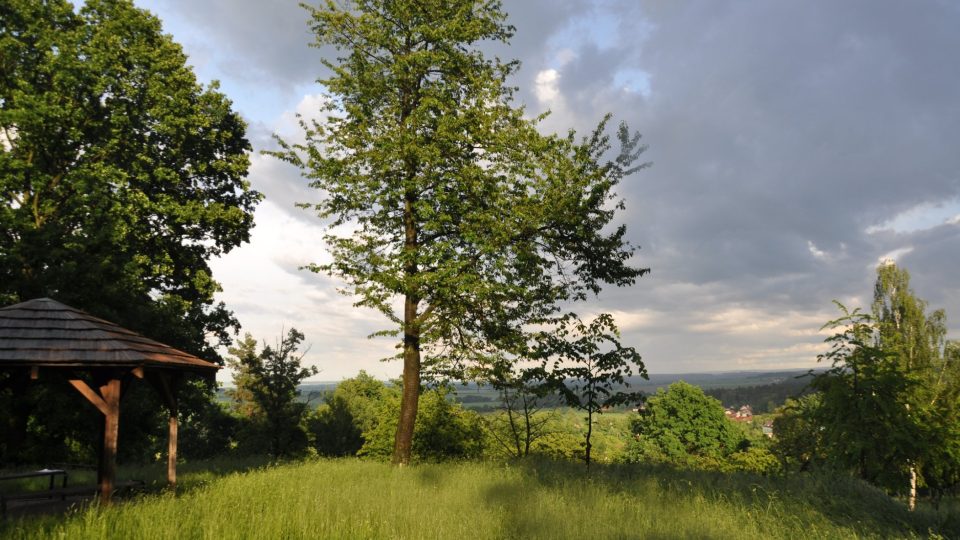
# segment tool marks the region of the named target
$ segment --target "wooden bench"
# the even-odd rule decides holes
[[[0,515],[5,516],[8,508],[8,502],[15,501],[40,500],[46,499],[51,500],[57,499],[64,500],[68,497],[83,495],[96,495],[99,491],[99,486],[95,485],[54,488],[52,489],[11,494],[0,494]],[[142,488],[146,484],[141,480],[135,480],[116,483],[114,487],[114,491],[131,488]]]

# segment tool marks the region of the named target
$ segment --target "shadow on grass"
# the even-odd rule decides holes
[[[638,502],[637,512],[649,511],[641,505],[653,498],[663,501],[706,501],[716,512],[719,507],[746,520],[755,519],[759,529],[769,532],[770,537],[789,537],[793,534],[829,525],[867,537],[894,537],[940,535],[950,538],[960,538],[960,515],[947,511],[922,508],[912,513],[900,502],[862,481],[843,475],[811,474],[769,477],[748,473],[728,473],[677,469],[665,466],[649,465],[594,465],[588,472],[582,464],[535,459],[518,460],[512,464],[521,469],[526,481],[521,483],[504,482],[490,487],[485,494],[486,504],[503,509],[506,532],[517,537],[531,536],[549,526],[549,518],[522,510],[538,503],[529,489],[530,482],[549,489],[550,493],[566,493],[575,499],[589,492]],[[690,533],[648,533],[643,534],[644,538],[671,538],[688,537]],[[704,512],[699,519],[710,519],[710,512]],[[677,527],[682,530],[686,525],[677,522]],[[591,488],[578,492],[578,486]]]
[[[97,472],[84,468],[70,471],[69,481],[71,487],[90,486],[91,495],[73,495],[63,500],[57,499],[49,500],[41,499],[22,504],[12,504],[4,518],[0,522],[0,538],[4,537],[4,529],[13,527],[21,520],[31,520],[57,522],[65,516],[84,512],[99,505],[99,498],[95,493]],[[176,496],[183,496],[202,488],[222,477],[236,473],[244,473],[282,464],[263,456],[223,458],[190,462],[178,465],[178,481],[175,491]],[[117,482],[121,484],[132,481],[143,482],[143,486],[119,490],[114,496],[114,503],[119,504],[172,491],[166,480],[166,464],[152,463],[137,465],[125,464],[118,467]],[[44,486],[35,481],[5,487],[6,491],[12,493],[22,491],[43,491]]]

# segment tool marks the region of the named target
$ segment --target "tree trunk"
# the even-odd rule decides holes
[[[525,428],[526,437],[524,443],[524,451],[523,456],[525,457],[529,455],[532,440],[531,413],[527,394],[522,395],[523,400]]]
[[[392,463],[401,466],[409,464],[411,458],[413,437],[418,407],[420,388],[420,354],[419,333],[414,322],[416,315],[416,301],[408,295],[405,301],[405,320],[402,391],[400,409],[400,416],[395,441]]]
[[[591,461],[591,446],[592,424],[592,417],[593,411],[589,408],[587,420],[588,422],[588,427],[586,437],[585,453],[585,457],[586,467],[589,469]]]
[[[514,407],[516,396],[514,394],[512,402],[507,389],[504,389],[503,392],[510,431],[516,452],[516,456],[519,458],[524,456],[521,447],[519,428],[514,417]]]
[[[418,268],[416,256],[418,249],[418,225],[415,213],[416,193],[409,192],[405,194],[404,207],[404,254],[406,258],[404,265],[404,273],[408,286],[404,299],[404,330],[403,372],[400,414],[396,435],[392,463],[401,466],[409,464],[411,459],[413,438],[419,400],[421,371],[419,306],[420,298],[411,283],[418,273]],[[410,165],[410,178],[416,170]]]
[[[917,474],[916,467],[911,464],[909,471],[910,484],[909,489],[908,504],[908,508],[910,511],[914,511],[916,506],[917,492]]]

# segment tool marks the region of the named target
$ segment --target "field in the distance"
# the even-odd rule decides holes
[[[806,374],[808,370],[779,370],[777,371],[738,371],[707,373],[663,374],[651,374],[648,380],[635,376],[628,379],[631,390],[652,394],[674,382],[682,380],[706,390],[714,388],[727,388],[761,386],[793,380]],[[478,385],[474,383],[462,384],[455,383],[454,387],[457,397],[467,405],[483,402],[495,403],[499,399],[497,391],[488,385]],[[339,382],[307,382],[299,386],[301,401],[309,401],[316,405],[322,403],[322,396],[336,389]],[[230,400],[225,391],[233,385],[228,385],[218,390],[218,400],[225,402]]]
[[[588,474],[581,464],[549,462],[427,464],[397,469],[386,464],[351,459],[314,461],[255,470],[194,483],[187,476],[180,494],[152,494],[105,509],[91,508],[63,516],[0,523],[0,537],[18,539],[46,538],[203,539],[242,538],[469,538],[473,540],[509,538],[851,538],[927,537],[932,531],[955,537],[960,527],[927,508],[910,515],[902,505],[861,482],[845,478],[812,476],[769,478],[751,475],[676,471],[664,468],[597,466]]]

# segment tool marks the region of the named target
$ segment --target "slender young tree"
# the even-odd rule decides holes
[[[581,140],[571,131],[566,137],[543,136],[512,100],[514,90],[505,83],[518,64],[484,57],[477,47],[482,41],[506,42],[513,33],[498,0],[328,0],[310,10],[317,46],[333,45],[341,56],[324,62],[330,74],[320,81],[328,91],[322,121],[303,121],[305,144],[280,143],[279,157],[299,166],[324,198],[312,208],[330,224],[325,238],[333,262],[309,267],[343,279],[359,305],[378,309],[396,326],[382,333],[402,339],[403,387],[393,462],[409,463],[422,376],[433,371],[459,377],[463,366],[506,354],[520,356],[527,341],[525,329],[556,316],[560,302],[580,300],[599,292],[603,284],[630,285],[646,271],[628,264],[634,250],[625,239],[625,227],[608,227],[622,204],[614,194],[615,185],[632,172],[643,145],[624,125],[618,132],[621,148],[611,161],[603,159],[610,147],[605,119],[591,135]]]
[[[286,335],[273,347],[265,345],[260,353],[255,352],[255,342],[249,334],[230,353],[237,355],[228,362],[235,371],[234,380],[237,388],[233,394],[234,399],[248,399],[249,403],[238,404],[251,411],[252,418],[260,417],[266,425],[271,455],[277,458],[298,450],[297,446],[306,447],[306,437],[300,426],[307,404],[297,402],[296,398],[300,395],[299,386],[305,378],[318,373],[316,366],[303,367],[301,363],[304,353],[297,352],[305,335],[292,327]]]
[[[536,340],[535,355],[551,366],[547,371],[552,385],[567,405],[586,412],[587,430],[585,434],[585,463],[588,468],[591,463],[593,417],[609,407],[640,402],[643,394],[618,390],[629,387],[628,379],[636,368],[640,376],[647,379],[647,373],[639,355],[633,347],[623,347],[619,340],[619,333],[611,315],[604,312],[587,324],[571,314],[559,321],[557,329],[540,333]]]
[[[511,455],[518,458],[528,457],[534,443],[549,434],[548,429],[555,417],[555,413],[544,411],[544,401],[553,391],[549,373],[541,366],[516,367],[510,360],[495,363],[482,377],[499,393],[501,409],[498,414],[483,416],[491,436]]]

